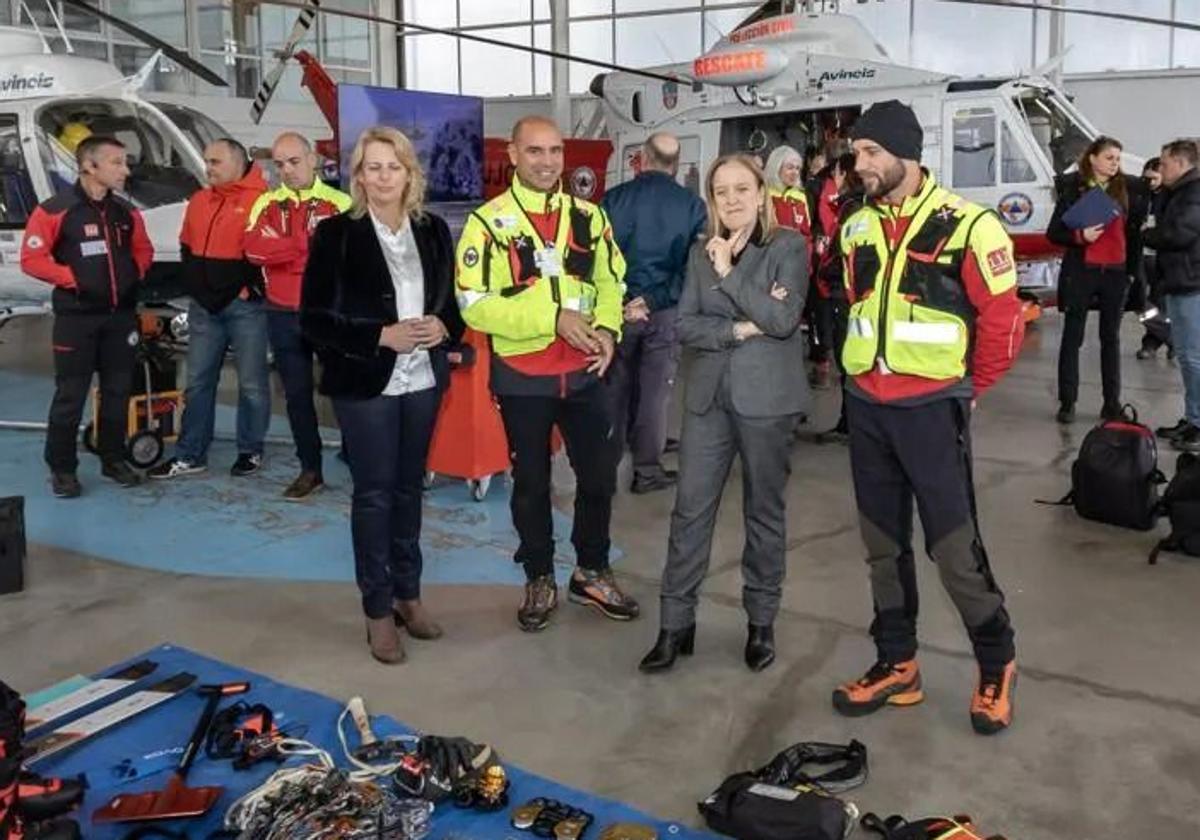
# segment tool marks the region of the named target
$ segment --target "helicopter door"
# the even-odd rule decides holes
[[[1019,261],[1042,260],[1053,256],[1054,249],[1047,244],[1044,234],[1054,207],[1053,178],[1028,126],[1017,111],[1001,98],[950,98],[945,101],[945,134],[952,139],[943,152],[944,184],[973,202],[996,211],[1013,237]]]

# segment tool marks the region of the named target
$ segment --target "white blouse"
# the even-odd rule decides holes
[[[389,269],[395,293],[397,315],[400,320],[423,317],[425,296],[424,275],[410,221],[406,218],[403,227],[395,234],[371,212],[371,216],[379,242]],[[382,396],[397,396],[433,388],[436,384],[428,350],[420,349],[406,354],[399,354],[389,382],[382,392]]]

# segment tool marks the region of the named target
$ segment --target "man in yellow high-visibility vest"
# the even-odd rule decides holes
[[[974,400],[996,382],[1013,363],[1024,331],[1011,241],[997,216],[941,188],[920,164],[924,134],[911,108],[893,100],[872,105],[858,120],[852,132],[856,166],[869,200],[843,223],[840,233],[849,308],[848,333],[843,353],[852,468],[863,539],[867,547],[874,606],[872,629],[878,660],[861,678],[838,687],[832,696],[835,709],[848,716],[867,715],[887,705],[905,706],[924,699],[916,656],[917,589],[912,544],[912,518],[914,497],[930,554],[971,638],[981,674],[969,709],[973,727],[983,735],[997,732],[1011,724],[1016,666],[1012,626],[980,537],[973,486],[969,426]]]
[[[490,388],[498,398],[513,464],[512,516],[520,541],[515,560],[524,564],[527,580],[525,595],[516,618],[525,631],[544,630],[557,606],[550,490],[551,429],[558,425],[577,479],[572,540],[578,562],[567,589],[570,600],[593,607],[611,619],[630,620],[639,614],[638,604],[618,587],[609,565],[609,531],[618,457],[602,378],[611,363],[622,330],[625,263],[603,209],[563,192],[564,142],[557,125],[546,117],[530,116],[516,123],[508,152],[516,170],[511,187],[469,216],[458,245],[456,282],[460,309],[467,325],[490,336],[492,354]]]

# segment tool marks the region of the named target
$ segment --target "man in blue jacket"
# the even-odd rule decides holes
[[[627,261],[623,338],[618,346],[609,376],[614,431],[622,452],[627,437],[631,448],[634,471],[632,493],[643,494],[670,487],[675,481],[675,472],[665,470],[660,462],[666,441],[667,405],[677,368],[676,307],[681,294],[689,248],[706,226],[705,202],[675,181],[680,159],[680,142],[669,133],[655,133],[642,146],[642,169],[636,178],[607,192],[601,204],[610,218],[616,241]]]

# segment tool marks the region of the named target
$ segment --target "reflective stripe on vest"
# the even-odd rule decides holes
[[[958,325],[954,323],[922,323],[899,320],[892,323],[892,337],[897,341],[924,344],[941,344],[954,345],[958,344],[960,336],[960,330]]]

